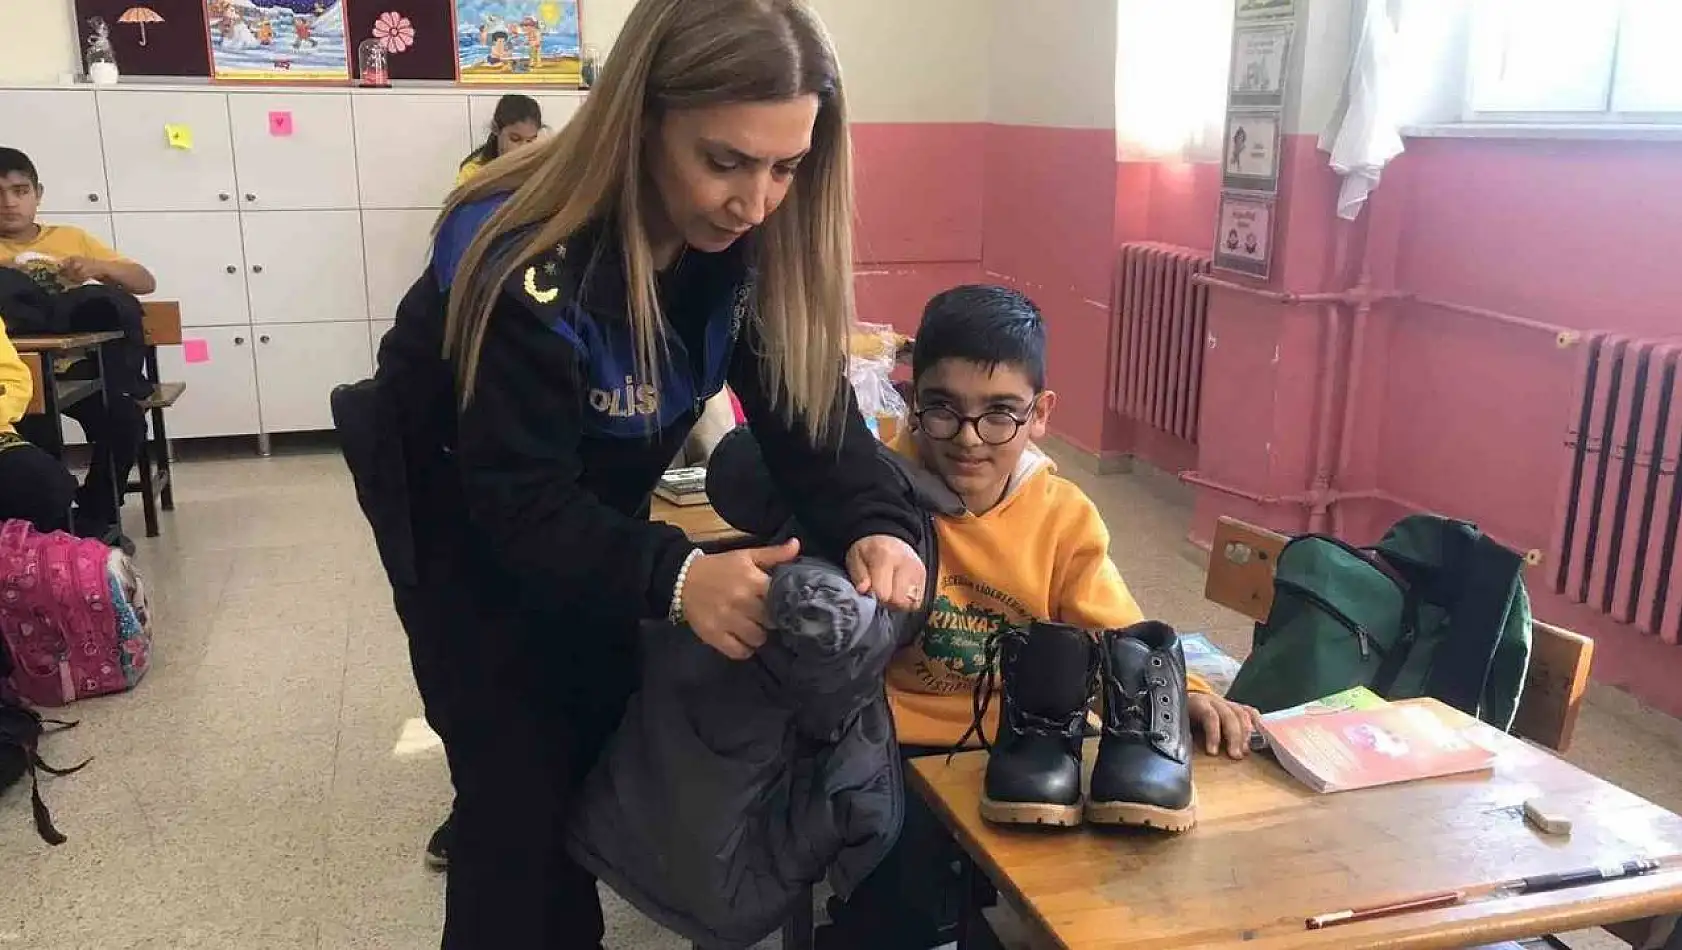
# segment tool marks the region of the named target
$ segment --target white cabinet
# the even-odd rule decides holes
[[[203,92],[122,90],[98,92],[100,134],[106,156],[112,209],[119,211],[174,211],[231,210],[234,206],[235,182],[226,93],[208,90]],[[183,136],[172,146],[168,131],[172,127]]]
[[[154,298],[180,302],[183,326],[204,327],[243,324],[249,321],[245,265],[241,247],[241,226],[239,214],[216,212],[189,212],[181,213],[120,213],[113,216],[116,249],[151,270],[159,282]]]
[[[375,320],[394,319],[397,305],[428,264],[432,228],[437,216],[436,211],[372,210],[363,212],[362,219],[367,275],[368,315]]]
[[[38,222],[47,225],[57,225],[74,227],[83,230],[108,246],[115,246],[112,218],[109,214],[56,214],[43,212],[38,217]]]
[[[251,317],[253,324],[320,322],[368,319],[360,215],[355,211],[301,211],[293,212],[249,212],[241,215],[247,268]]]
[[[187,383],[187,390],[168,414],[167,425],[171,438],[249,435],[260,431],[253,335],[248,326],[229,327],[198,327],[183,332],[183,345],[158,348],[159,369],[164,379]]]
[[[362,209],[439,208],[451,189],[460,163],[472,148],[466,95],[379,94],[353,96],[358,174]]]
[[[279,210],[357,208],[356,157],[350,97],[337,95],[266,93],[234,93],[227,96],[237,177],[239,205],[246,210]]]
[[[267,433],[332,429],[329,397],[333,387],[368,377],[372,366],[368,321],[256,327],[258,384],[263,430]]]
[[[0,93],[0,143],[26,152],[37,169],[44,191],[41,208],[42,213],[73,213],[105,211],[108,207],[107,185],[100,139],[100,123],[92,90],[13,90]]]
[[[544,126],[551,131],[558,131],[568,123],[581,105],[584,97],[584,93],[567,93],[537,94],[523,93],[538,101],[542,113]],[[485,141],[491,128],[496,106],[501,96],[492,94],[475,94],[470,97],[470,113],[472,137],[475,147]]]

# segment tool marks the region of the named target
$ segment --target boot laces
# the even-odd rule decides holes
[[[1117,673],[1111,666],[1112,661],[1107,650],[1100,651],[1104,679],[1111,688],[1107,691],[1103,730],[1107,735],[1139,741],[1162,742],[1170,738],[1164,730],[1151,728],[1155,720],[1152,712],[1150,690],[1166,688],[1167,680],[1155,675],[1148,678],[1146,689],[1131,692],[1124,688]]]
[[[972,720],[970,726],[949,752],[948,758],[963,750],[972,737],[978,738],[982,747],[990,751],[993,747],[991,739],[987,736],[984,721],[993,697],[999,688],[996,682],[1004,639],[1014,639],[1019,645],[1027,639],[1029,631],[1025,628],[1011,626],[989,637],[985,646],[983,666],[972,690]],[[1062,719],[1043,716],[1014,705],[1006,705],[1011,727],[1019,731],[1051,736],[1078,737],[1084,725],[1086,712],[1096,694],[1097,680],[1097,664],[1090,661],[1087,673],[1088,698],[1077,711]]]

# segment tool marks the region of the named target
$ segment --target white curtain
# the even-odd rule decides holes
[[[1119,160],[1148,160],[1219,161],[1224,133],[1227,76],[1230,62],[1234,8],[1233,0],[1119,0],[1115,99]]]

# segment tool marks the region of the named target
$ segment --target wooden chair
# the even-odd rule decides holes
[[[147,349],[144,363],[146,378],[155,387],[152,395],[139,403],[144,413],[150,417],[149,438],[144,434],[137,457],[138,481],[128,485],[126,489],[140,492],[146,536],[155,538],[160,533],[157,510],[172,511],[174,506],[170,453],[164,411],[174,405],[186,389],[186,383],[161,381],[156,348],[161,345],[181,345],[182,331],[179,303],[171,301],[154,301],[143,303],[143,328]]]
[[[1541,622],[1533,622],[1533,640],[1528,670],[1512,731],[1521,737],[1563,754],[1569,748],[1588,681],[1593,651],[1593,640],[1576,633]],[[1206,598],[1260,622],[1266,621],[1273,602],[1273,571],[1279,555],[1289,539],[1286,535],[1230,518],[1220,518],[1211,548],[1205,593]]]

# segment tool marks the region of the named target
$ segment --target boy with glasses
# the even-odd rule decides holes
[[[981,743],[972,730],[976,681],[986,671],[988,644],[1007,630],[1046,620],[1096,631],[1130,626],[1146,619],[1108,555],[1109,533],[1097,508],[1078,486],[1058,475],[1051,460],[1032,443],[1044,435],[1058,396],[1045,387],[1045,324],[1033,302],[1017,291],[997,286],[962,286],[937,295],[927,306],[914,343],[912,422],[892,448],[942,479],[964,501],[965,514],[937,517],[938,587],[927,624],[918,639],[897,654],[888,671],[888,694],[902,751],[909,758]],[[845,904],[831,904],[832,925],[819,930],[819,947],[925,950],[953,939],[959,883],[951,870],[961,853],[924,802],[908,793],[905,826],[896,849]],[[1207,753],[1243,757],[1258,719],[1255,709],[1226,702],[1195,676],[1188,676],[1187,715],[1202,733]],[[992,703],[979,727],[987,738],[997,735],[1000,703]]]

